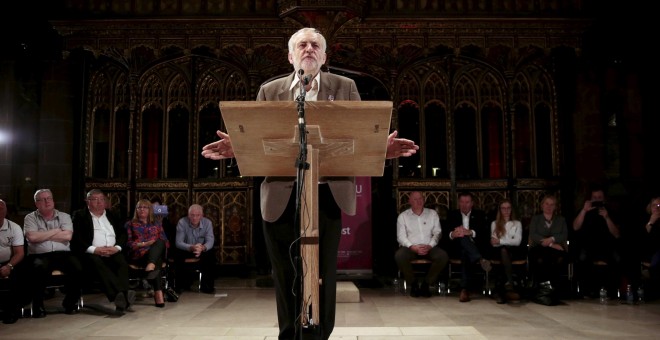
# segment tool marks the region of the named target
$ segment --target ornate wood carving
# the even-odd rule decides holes
[[[560,166],[559,132],[551,55],[558,49],[568,49],[579,55],[582,34],[591,22],[579,3],[540,1],[429,0],[425,1],[381,0],[357,1],[191,0],[121,0],[91,1],[76,0],[68,2],[72,7],[54,13],[53,27],[62,35],[65,50],[85,49],[94,56],[88,78],[83,146],[86,188],[99,188],[109,191],[113,208],[128,210],[134,198],[160,196],[178,216],[183,216],[191,203],[199,202],[214,223],[219,243],[217,258],[222,263],[245,263],[251,251],[252,178],[228,177],[222,170],[216,178],[197,172],[203,140],[200,113],[223,100],[253,100],[262,82],[292,72],[286,56],[289,35],[304,25],[319,28],[328,39],[328,63],[330,71],[341,70],[368,76],[386,89],[397,110],[405,106],[418,111],[402,118],[393,113],[393,127],[398,128],[399,120],[417,116],[421,145],[427,150],[434,147],[423,142],[433,130],[426,130],[424,112],[432,105],[443,108],[446,116],[448,173],[447,178],[424,175],[417,178],[401,178],[396,170],[393,175],[399,211],[407,205],[407,196],[411,190],[424,191],[428,204],[442,213],[455,205],[455,193],[463,190],[474,192],[479,208],[490,210],[503,198],[513,197],[526,216],[537,209],[541,195],[559,184],[554,180],[519,178],[515,171],[516,142],[529,137],[514,134],[524,121],[532,127],[536,107],[547,107],[551,149],[550,178],[558,178]],[[455,177],[456,149],[454,110],[459,107],[471,108],[477,115],[487,106],[499,110],[502,116],[502,147],[505,151],[503,176],[493,179],[483,176],[484,163],[479,164],[481,178],[464,179]],[[164,122],[173,109],[189,113],[188,162],[194,165],[186,178],[168,178],[166,168],[161,179],[141,179],[143,113],[150,108],[162,111]],[[130,171],[115,173],[114,168],[123,164],[114,151],[109,154],[109,176],[100,178],[93,176],[96,113],[108,115],[111,136],[123,128],[133,131],[127,152]],[[129,110],[128,126],[117,126],[116,114]],[[539,153],[524,149],[532,162]],[[475,152],[483,159],[484,150],[482,142]],[[540,169],[530,168],[528,176],[536,176]],[[515,120],[525,113],[529,120]],[[515,104],[527,112],[515,112]],[[227,162],[218,162],[218,167],[225,167]]]

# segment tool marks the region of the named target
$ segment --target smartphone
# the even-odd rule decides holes
[[[154,206],[154,214],[157,215],[167,215],[168,213],[168,209],[167,205],[158,205]]]

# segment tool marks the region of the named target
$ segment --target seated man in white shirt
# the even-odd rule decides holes
[[[395,259],[399,269],[402,273],[406,282],[410,288],[410,295],[414,297],[422,296],[431,297],[429,286],[436,284],[439,276],[448,263],[448,254],[437,245],[441,237],[441,229],[439,217],[436,211],[424,207],[424,198],[421,192],[412,192],[409,197],[410,208],[401,213],[397,220],[397,239],[400,246],[395,255]],[[414,274],[411,261],[420,258],[425,258],[431,260],[431,266],[425,278],[418,287]]]
[[[95,273],[108,300],[115,303],[117,312],[122,313],[131,307],[135,300],[135,291],[129,290],[128,273],[128,265],[121,248],[127,243],[127,233],[123,224],[116,216],[106,209],[106,198],[102,191],[97,189],[92,189],[87,194],[87,208],[76,211],[72,216],[74,231],[71,243],[71,248],[80,258],[85,270]]]

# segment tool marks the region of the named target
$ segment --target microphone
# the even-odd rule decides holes
[[[311,76],[309,75],[305,75],[303,78],[304,72],[303,68],[302,70],[301,68],[298,72],[302,85],[306,86],[309,85],[311,78]]]

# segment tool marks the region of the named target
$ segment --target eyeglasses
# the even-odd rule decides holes
[[[148,211],[149,207],[147,206],[137,206],[137,209],[142,210],[147,209]]]
[[[49,202],[53,201],[53,197],[45,197],[43,198],[38,199],[35,201],[40,202]]]
[[[660,204],[652,204],[652,207],[660,208]]]
[[[89,198],[88,201],[95,202],[101,202],[105,201],[105,198],[93,197],[95,198]]]

